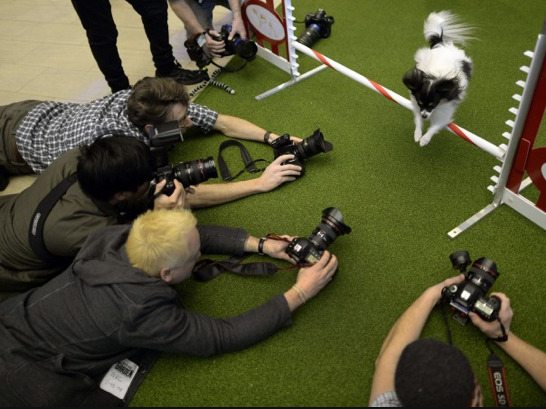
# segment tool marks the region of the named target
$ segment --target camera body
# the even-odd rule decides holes
[[[257,46],[253,41],[241,38],[239,34],[235,34],[232,40],[228,40],[230,34],[232,29],[230,25],[226,24],[222,26],[218,36],[208,33],[215,41],[224,41],[225,47],[225,51],[219,55],[224,56],[236,55],[248,61],[254,60],[258,50]],[[205,50],[206,40],[204,32],[189,37],[184,44],[191,60],[195,62],[200,69],[204,67],[212,62],[212,58],[207,50]]]
[[[453,284],[442,289],[442,298],[448,301],[454,310],[453,318],[465,326],[469,322],[468,312],[475,312],[483,319],[490,322],[496,320],[500,310],[501,302],[499,298],[494,295],[487,299],[485,296],[500,274],[497,269],[496,263],[488,258],[481,258],[473,262],[468,273],[466,270],[471,261],[468,251],[459,251],[449,255],[453,268],[464,274],[466,278],[464,282],[460,284]]]
[[[219,55],[223,56],[236,55],[248,61],[254,60],[258,50],[256,45],[253,41],[241,38],[238,33],[235,34],[232,40],[227,40],[232,29],[231,25],[225,24],[221,28],[219,37],[208,34],[217,41],[224,41],[225,45],[225,51]]]
[[[167,181],[161,193],[170,196],[175,189],[174,180],[177,180],[186,188],[192,185],[196,185],[211,178],[218,177],[215,163],[212,155],[205,159],[199,159],[187,162],[181,162],[177,165],[173,166],[169,163],[167,151],[177,142],[183,141],[183,136],[177,120],[152,127],[149,132],[150,148],[152,164],[155,170],[154,181],[154,186],[166,178]]]
[[[330,207],[323,210],[321,221],[309,237],[310,238],[296,238],[291,241],[285,250],[288,255],[299,264],[314,263],[320,260],[324,252],[337,237],[351,232],[351,228],[344,223],[342,214],[336,207]]]
[[[206,43],[205,33],[199,33],[190,37],[184,42],[184,46],[186,47],[188,55],[192,61],[194,61],[200,70],[211,63],[212,59],[205,51],[204,47]]]
[[[331,26],[334,22],[334,18],[331,16],[327,16],[325,10],[319,9],[314,13],[306,13],[305,20],[306,31],[295,40],[310,48],[311,48],[316,41],[320,38],[326,38],[330,36],[331,32]]]
[[[306,138],[301,142],[296,144],[291,140],[289,134],[284,134],[271,142],[272,148],[273,146],[275,159],[280,156],[286,154],[292,154],[296,157],[293,159],[282,162],[282,164],[293,164],[303,167],[300,176],[302,176],[304,172],[303,164],[305,160],[319,153],[324,153],[333,150],[333,145],[329,142],[325,140],[323,135],[318,128],[312,135]]]

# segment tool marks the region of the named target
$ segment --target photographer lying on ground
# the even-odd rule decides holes
[[[212,192],[226,186],[225,191],[237,192],[236,186],[247,181],[213,185],[209,187],[190,187],[196,192],[187,196],[180,181],[174,179],[175,188],[170,197],[160,193],[167,182],[161,181],[152,192],[149,185],[155,175],[150,158],[150,150],[144,142],[129,136],[112,136],[95,140],[91,145],[69,151],[58,159],[26,189],[18,195],[0,196],[0,300],[4,299],[42,284],[63,270],[78,252],[88,235],[100,227],[131,221],[139,214],[153,207],[162,208],[189,207],[193,199],[203,191]],[[272,188],[294,177],[297,167],[292,165],[281,165],[282,161],[293,158],[293,155],[283,155],[273,162],[256,181]],[[50,214],[47,206],[42,207],[45,199],[60,183],[76,173],[78,178],[66,186],[66,193],[60,192],[57,199],[52,200]],[[213,197],[218,200],[222,194]]]
[[[0,107],[0,190],[4,190],[9,182],[9,175],[41,173],[57,158],[63,153],[71,149],[89,144],[99,137],[121,134],[132,136],[148,143],[148,133],[152,127],[178,119],[182,133],[195,126],[204,134],[216,129],[229,137],[269,143],[279,137],[250,122],[240,118],[221,114],[201,105],[190,103],[185,86],[170,78],[146,77],[135,84],[132,90],[123,90],[85,104],[27,100]],[[241,197],[259,192],[262,186],[256,186],[256,182],[250,181],[243,185],[238,185],[238,191],[227,193]],[[300,142],[301,138],[291,137],[296,142]],[[200,205],[206,206],[214,203],[205,202]]]
[[[376,407],[387,407],[406,406],[411,407],[482,406],[482,395],[473,371],[465,355],[455,347],[435,339],[418,339],[430,313],[442,297],[442,288],[465,281],[465,276],[461,274],[429,288],[404,312],[391,329],[383,344],[376,363],[369,405]],[[496,343],[525,369],[542,388],[546,390],[546,354],[523,341],[509,330],[513,315],[509,300],[503,293],[491,293],[501,300],[499,317],[509,338],[504,342]],[[499,321],[487,322],[480,318],[478,314],[471,312],[468,318],[489,338],[497,339],[503,335]]]
[[[240,350],[265,339],[279,330],[292,324],[291,313],[309,299],[313,297],[331,281],[338,264],[337,258],[326,250],[320,260],[312,266],[300,269],[293,287],[255,308],[231,318],[215,318],[187,310],[182,307],[176,291],[170,287],[190,277],[195,263],[202,252],[233,254],[258,251],[259,239],[248,235],[245,230],[215,226],[196,226],[196,219],[188,209],[150,211],[138,217],[133,225],[109,226],[92,234],[72,264],[61,274],[43,286],[11,299],[0,304],[0,406],[72,406],[96,403],[87,397],[98,385],[101,378],[112,365],[145,349],[187,354],[205,357]],[[263,253],[278,259],[291,260],[285,252],[288,241],[266,240],[263,246]]]

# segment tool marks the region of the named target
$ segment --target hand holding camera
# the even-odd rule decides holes
[[[460,284],[454,284],[444,287],[442,291],[442,295],[443,299],[448,301],[454,310],[453,319],[464,325],[468,323],[469,319],[468,314],[472,312],[476,313],[484,320],[490,322],[496,320],[501,307],[501,301],[499,297],[493,295],[489,298],[485,298],[485,296],[500,274],[497,269],[495,262],[487,258],[481,258],[473,262],[469,272],[465,272],[471,261],[468,251],[459,251],[449,255],[453,268],[459,271],[465,275],[465,281]]]
[[[324,135],[317,128],[312,135],[297,143],[292,140],[288,134],[282,135],[271,142],[271,146],[273,147],[275,159],[282,155],[290,154],[294,155],[294,158],[283,162],[283,164],[292,164],[300,166],[302,169],[299,176],[302,176],[304,171],[303,164],[305,160],[320,153],[325,153],[333,150],[333,145],[324,139]]]
[[[335,239],[340,236],[351,232],[351,228],[343,222],[343,217],[340,211],[334,207],[330,207],[323,210],[321,221],[309,237],[308,239],[302,238],[295,238],[286,248],[286,252],[297,264],[308,264],[317,263],[322,257],[324,252]]]
[[[317,295],[329,282],[331,282],[338,268],[338,260],[336,256],[325,250],[319,260],[311,266],[300,268],[295,286],[302,303]]]
[[[253,61],[258,51],[256,43],[241,37],[237,32],[230,38],[232,27],[227,25],[223,25],[219,33],[213,30],[208,30],[204,33],[199,33],[187,39],[184,44],[191,60],[195,62],[199,68],[203,68],[211,63],[213,57],[221,57],[233,55],[237,55],[247,61]],[[210,37],[211,41],[207,41],[207,36]]]
[[[469,317],[473,324],[481,330],[488,338],[495,339],[502,337],[504,335],[498,323],[494,321],[492,322],[484,320],[477,314],[473,312],[469,312]],[[513,316],[513,311],[511,307],[509,298],[504,293],[492,293],[492,296],[497,297],[500,301],[501,306],[498,314],[498,318],[503,324],[506,334],[508,334]]]

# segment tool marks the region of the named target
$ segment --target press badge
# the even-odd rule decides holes
[[[103,378],[100,384],[101,389],[115,396],[120,399],[124,399],[133,379],[138,371],[139,366],[133,362],[127,359],[125,359],[115,364],[114,364]]]

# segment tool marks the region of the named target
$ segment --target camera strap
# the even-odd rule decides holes
[[[222,261],[217,261],[209,259],[204,259],[196,263],[192,272],[192,276],[197,280],[202,282],[210,280],[214,278],[223,272],[230,272],[240,275],[263,276],[274,275],[279,269],[274,263],[268,262],[261,262],[241,263],[248,256],[246,255],[242,257],[238,256],[234,256]]]
[[[77,180],[77,174],[73,173],[64,179],[49,192],[41,201],[34,212],[29,226],[28,237],[30,246],[37,256],[46,261],[56,263],[63,261],[63,259],[50,253],[47,249],[44,242],[43,232],[46,219],[57,202]]]
[[[263,169],[258,169],[254,164],[261,161],[268,162],[264,159],[253,160],[245,146],[241,142],[234,140],[228,140],[221,143],[219,148],[218,157],[218,165],[222,179],[228,181],[233,180],[242,174],[245,170],[251,173],[255,173],[265,170]],[[224,159],[222,155],[222,151],[226,148],[232,146],[237,146],[240,150],[242,159],[244,163],[244,168],[240,171],[234,176],[232,176]]]
[[[497,318],[503,335],[501,337],[493,338],[486,338],[486,345],[490,353],[490,354],[487,360],[487,364],[491,386],[496,408],[497,407],[511,407],[507,386],[505,370],[501,359],[495,354],[490,345],[490,341],[503,342],[507,341],[508,337],[504,326],[499,318]]]
[[[217,261],[210,259],[204,259],[196,263],[192,272],[192,276],[197,280],[202,282],[210,280],[223,272],[231,272],[239,275],[260,276],[265,276],[272,275],[281,270],[288,270],[307,266],[308,265],[297,264],[287,267],[282,268],[271,262],[257,262],[243,263],[241,262],[251,254],[249,253],[242,256],[234,256],[222,261]],[[269,239],[290,242],[285,238],[281,237],[273,233],[269,233],[265,236]]]

